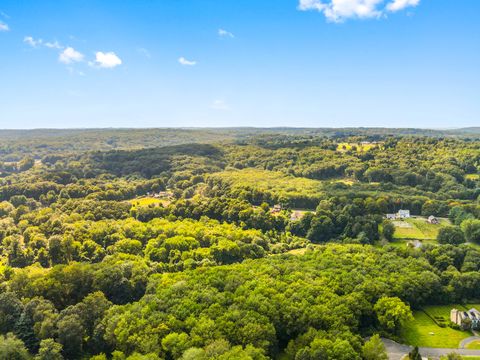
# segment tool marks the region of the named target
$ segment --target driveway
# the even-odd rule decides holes
[[[465,349],[467,346],[469,344],[475,341],[479,341],[480,340],[480,336],[473,336],[468,338],[467,338],[461,341],[460,344],[459,348],[461,349]]]
[[[424,357],[429,357],[433,359],[438,359],[442,356],[446,355],[450,353],[456,353],[461,355],[465,355],[480,356],[480,350],[457,349],[445,348],[430,348],[420,347],[419,350],[420,354]],[[390,360],[401,360],[405,354],[406,355],[410,352],[413,347],[406,345],[399,344],[391,340],[387,339],[382,339],[384,343]],[[475,339],[468,338],[464,340],[472,339],[469,341],[477,340],[479,338],[471,337]]]

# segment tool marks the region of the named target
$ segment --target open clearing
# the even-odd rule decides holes
[[[480,178],[480,174],[468,174],[464,177],[467,179],[472,180],[479,180]]]
[[[472,335],[471,332],[451,329],[449,326],[441,327],[431,318],[439,319],[436,321],[441,322],[440,318],[444,319],[443,323],[448,326],[450,310],[455,307],[462,309],[462,305],[446,305],[444,306],[427,306],[422,310],[414,312],[414,320],[407,323],[401,330],[401,335],[406,344],[414,346],[440,348],[459,348],[460,341]]]
[[[279,172],[250,168],[248,169],[223,171],[219,173],[215,173],[210,176],[213,178],[219,179],[223,182],[230,184],[234,189],[245,190],[249,190],[254,189],[264,193],[270,193],[273,197],[287,199],[301,199],[306,198],[314,200],[319,200],[323,194],[323,184],[321,181],[298,177],[295,177]]]
[[[342,143],[338,143],[337,147],[337,151],[347,151],[351,150],[355,147],[356,151],[359,152],[365,152],[373,148],[379,144],[375,143],[348,143],[344,142]]]
[[[130,200],[128,201],[132,204],[133,208],[139,207],[156,206],[160,205],[167,206],[171,202],[168,200],[149,197],[144,197],[142,198],[138,198]]]
[[[409,240],[435,240],[437,236],[439,231],[442,227],[450,225],[449,219],[439,219],[440,223],[438,224],[432,224],[428,223],[426,218],[419,217],[396,221],[392,221],[395,227],[394,239]]]

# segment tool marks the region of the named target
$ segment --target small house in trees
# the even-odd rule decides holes
[[[410,218],[410,210],[399,210],[397,213],[393,214],[386,214],[386,219],[391,220],[401,219],[405,219]]]
[[[282,210],[282,206],[279,204],[275,204],[277,205],[274,205],[271,211],[273,213],[278,213]]]
[[[410,210],[399,210],[397,214],[397,218],[404,219],[410,218]]]
[[[302,212],[298,211],[293,211],[290,217],[291,222],[292,221],[296,221],[301,219],[302,217]]]
[[[459,310],[455,308],[451,310],[450,318],[451,322],[455,323],[463,329],[480,329],[480,313],[477,309],[473,308],[467,311]]]
[[[428,217],[427,222],[431,224],[439,224],[439,221],[437,217],[436,219],[436,217],[432,215]]]

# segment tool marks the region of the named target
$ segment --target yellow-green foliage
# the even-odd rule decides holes
[[[128,201],[132,204],[133,209],[134,208],[138,207],[153,206],[164,205],[169,202],[168,201],[155,198],[147,197],[142,197],[144,198],[139,198]]]
[[[311,197],[317,197],[322,195],[322,182],[315,180],[290,176],[279,172],[270,171],[250,168],[251,169],[231,170],[213,174],[212,177],[220,179],[231,184],[233,188],[241,189],[242,188],[252,188],[264,192],[269,192],[276,195],[288,197],[300,197],[304,196]]]
[[[467,345],[466,348],[469,349],[476,350],[480,350],[480,340],[479,340],[472,342]]]
[[[464,177],[467,179],[474,180],[479,180],[480,178],[480,174],[468,174]]]
[[[376,146],[376,144],[370,143],[363,144],[359,143],[338,143],[337,150],[338,151],[346,151],[351,150],[355,146],[357,150],[357,152],[365,152],[371,149]]]

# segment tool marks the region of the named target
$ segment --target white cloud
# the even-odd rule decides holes
[[[233,38],[235,37],[234,34],[224,29],[219,29],[218,31],[218,35],[221,37],[226,37]]]
[[[387,10],[394,12],[402,10],[408,7],[413,7],[417,6],[420,2],[420,0],[394,0],[388,4],[387,5]]]
[[[84,55],[73,48],[71,47],[67,47],[60,53],[59,57],[59,61],[65,64],[70,64],[83,61],[84,57]]]
[[[188,66],[194,66],[198,63],[196,61],[190,60],[185,59],[187,58],[181,57],[178,60],[178,61],[181,65]]]
[[[324,11],[326,7],[326,5],[319,0],[300,0],[298,7],[298,9],[302,11],[315,10],[320,11]]]
[[[228,104],[224,101],[219,99],[217,99],[213,101],[213,102],[210,106],[211,109],[216,110],[221,110],[225,111],[226,110],[230,110],[230,108]]]
[[[51,42],[44,42],[44,40],[40,38],[36,39],[31,36],[25,36],[23,41],[29,45],[33,47],[45,46],[46,47],[52,49],[61,49],[65,48],[57,41]]]
[[[2,11],[0,11],[0,16],[4,17],[6,19],[10,19],[10,16],[4,12]]]
[[[63,46],[59,44],[58,40],[53,42],[45,42],[44,44],[47,48],[56,49],[63,49]]]
[[[26,36],[23,41],[29,45],[33,47],[36,47],[42,44],[43,42],[43,40],[41,39],[36,40],[32,37],[30,36]]]
[[[122,60],[113,52],[105,52],[98,51],[100,52],[96,52],[96,57],[95,62],[91,63],[88,63],[92,66],[96,66],[102,68],[113,68],[122,64]]]
[[[347,19],[354,18],[364,19],[369,18],[378,18],[385,14],[386,11],[395,12],[411,6],[417,6],[420,2],[420,0],[392,0],[385,6],[385,0],[299,0],[298,9],[302,11],[317,11],[323,13],[328,21],[337,22],[342,22]]]
[[[1,22],[0,23],[0,32],[6,32],[10,30],[9,26],[8,25],[8,24]]]

